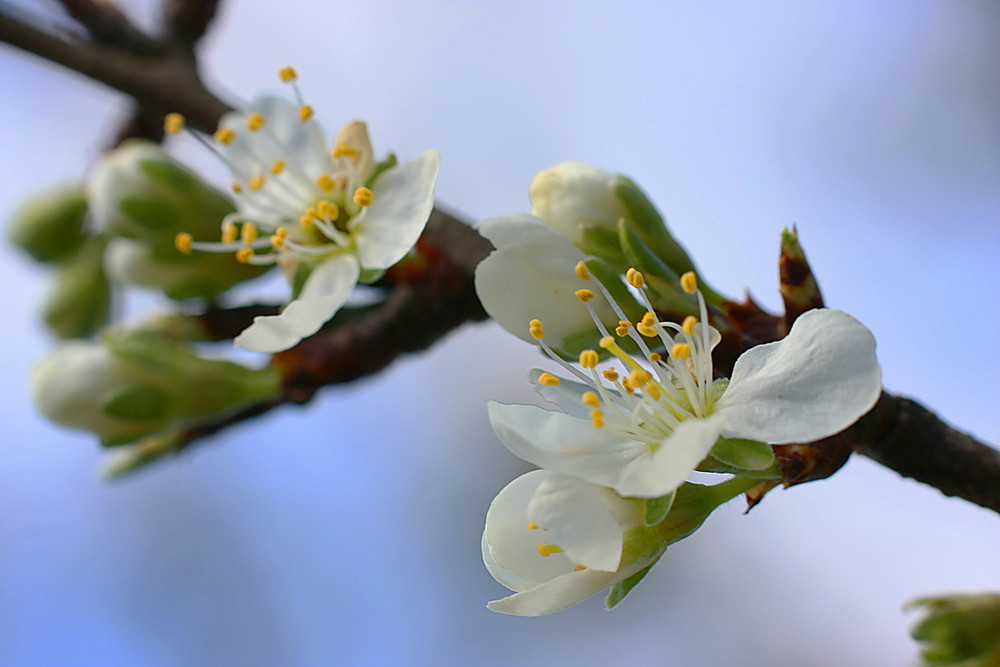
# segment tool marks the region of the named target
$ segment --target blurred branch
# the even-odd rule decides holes
[[[210,134],[229,106],[206,87],[198,74],[194,46],[209,28],[218,8],[218,0],[164,0],[162,36],[152,38],[135,27],[111,3],[94,0],[59,0],[85,35],[71,34],[27,13],[0,0],[0,40],[123,92],[134,100],[134,112],[119,134],[118,140],[134,136],[161,140],[163,115],[172,111],[181,112],[193,128]],[[283,372],[286,403],[307,403],[322,386],[347,383],[383,370],[401,355],[426,349],[462,324],[487,318],[474,292],[473,278],[476,264],[491,251],[491,245],[464,222],[436,208],[418,247],[418,258],[390,272],[385,279],[386,299],[353,317],[333,321],[330,326],[273,359]],[[915,401],[884,393],[874,409],[849,430],[818,442],[776,446],[786,487],[831,476],[857,451],[902,474],[984,507],[1000,512],[1000,452],[947,425]],[[783,235],[780,271],[785,317],[766,313],[748,298],[744,303],[726,303],[724,317],[732,333],[716,351],[719,368],[728,373],[743,349],[782,338],[799,314],[824,302],[794,230]],[[256,306],[230,309],[209,307],[200,316],[213,337],[228,339],[244,328],[256,315],[274,313],[275,307]],[[265,414],[281,403],[267,403],[194,428],[182,438],[185,446],[242,421]]]

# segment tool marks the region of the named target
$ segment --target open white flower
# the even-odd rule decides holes
[[[495,580],[517,593],[487,604],[492,611],[521,616],[539,616],[563,610],[630,576],[650,564],[648,560],[621,564],[625,532],[641,523],[639,504],[621,498],[609,490],[569,476],[538,470],[518,477],[504,488],[493,501],[488,512],[482,544],[484,562]]]
[[[258,317],[234,342],[244,349],[271,353],[288,349],[320,328],[343,306],[355,285],[394,265],[410,251],[425,227],[433,206],[435,185],[439,167],[438,151],[425,151],[413,160],[378,173],[365,124],[356,120],[342,128],[332,145],[295,88],[299,105],[278,97],[258,98],[247,112],[233,112],[224,116],[214,137],[219,147],[215,149],[232,173],[238,211],[223,222],[221,242],[197,242],[189,235],[179,234],[176,245],[183,251],[235,252],[238,260],[254,264],[278,262],[294,284],[307,272],[307,276],[296,296],[280,315]],[[183,125],[183,118],[171,113],[166,128],[176,131]],[[294,86],[295,72],[288,67],[281,72],[282,79]]]
[[[850,426],[876,403],[881,391],[881,371],[875,355],[875,341],[869,330],[848,314],[837,310],[814,310],[800,316],[785,339],[750,349],[737,360],[731,380],[714,380],[711,353],[721,336],[707,322],[707,309],[699,292],[700,318],[690,317],[681,325],[657,320],[651,309],[635,326],[624,317],[615,332],[641,352],[639,359],[628,353],[606,329],[600,345],[624,366],[598,372],[599,356],[595,349],[582,352],[579,361],[580,369],[561,360],[547,347],[542,321],[531,321],[530,332],[544,350],[580,381],[574,383],[544,372],[535,376],[541,394],[564,408],[563,412],[526,405],[489,404],[489,415],[496,434],[512,453],[542,468],[611,488],[623,496],[651,498],[663,496],[678,487],[709,453],[720,436],[772,443],[808,442],[830,436]],[[631,269],[627,281],[644,297],[643,275]],[[697,292],[693,272],[681,279],[685,292]],[[583,289],[576,294],[588,307],[595,294]],[[581,279],[589,273],[582,262],[576,272]],[[650,350],[650,345],[662,344],[665,355]]]

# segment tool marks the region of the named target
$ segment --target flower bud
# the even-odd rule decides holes
[[[103,258],[105,243],[102,238],[92,237],[78,252],[60,265],[55,286],[46,299],[42,310],[43,320],[55,335],[62,339],[90,337],[108,322],[111,302],[110,286],[104,270]]]
[[[587,164],[568,160],[538,174],[533,179],[530,190],[533,214],[544,221],[587,252],[600,255],[596,249],[583,248],[585,231],[589,227],[616,231],[619,220],[626,215],[626,210],[613,191],[614,175]]]
[[[15,212],[8,229],[9,240],[38,261],[43,263],[59,261],[73,254],[83,243],[86,237],[84,227],[87,210],[87,199],[81,187],[62,187],[38,194],[29,199]]]
[[[150,330],[109,332],[101,342],[68,342],[57,348],[37,365],[31,376],[31,393],[40,412],[53,421],[68,427],[94,432],[104,445],[121,445],[171,428],[178,429],[210,417],[215,418],[247,406],[276,398],[280,393],[280,378],[273,368],[251,369],[226,361],[202,359],[184,344],[169,340]]]
[[[977,595],[954,595],[916,600],[910,604],[909,608],[923,607],[927,613],[926,617],[910,630],[912,637],[925,645],[922,651],[922,656],[928,665],[961,665],[965,667],[987,667],[1000,664],[1000,594],[981,594]]]

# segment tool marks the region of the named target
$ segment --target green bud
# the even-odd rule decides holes
[[[81,187],[63,187],[35,195],[28,200],[15,212],[8,228],[8,235],[11,242],[25,251],[36,260],[43,263],[59,261],[71,255],[80,248],[86,238],[84,230],[87,211],[87,199]]]
[[[79,251],[60,265],[55,286],[46,299],[42,310],[43,320],[55,335],[62,339],[90,337],[107,324],[110,312],[111,298],[110,286],[104,270],[103,259],[105,243],[101,238],[91,237]]]
[[[1000,664],[1000,594],[981,594],[977,595],[956,595],[919,599],[909,604],[908,608],[924,608],[927,616],[911,629],[911,637],[925,645],[921,654],[926,665],[951,665],[955,667],[991,667]]]
[[[250,405],[277,398],[281,393],[280,377],[274,368],[250,369],[231,362],[201,358],[187,345],[164,338],[154,330],[111,331],[99,342],[70,342],[57,348],[36,366],[31,377],[31,392],[37,407],[47,418],[68,427],[94,432],[104,445],[119,445],[134,442],[143,437],[192,425],[209,418],[217,418]]]

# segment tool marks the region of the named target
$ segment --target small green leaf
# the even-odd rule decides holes
[[[646,575],[659,559],[658,556],[652,563],[634,574],[614,585],[610,590],[606,600],[606,609],[612,609],[622,602],[631,591]]]
[[[737,469],[746,470],[763,470],[771,466],[774,461],[774,454],[771,447],[763,443],[755,441],[742,439],[719,438],[711,451],[711,456],[720,462]]]
[[[164,389],[151,385],[140,384],[129,386],[112,394],[106,399],[101,407],[102,411],[109,416],[128,421],[149,421],[163,418],[167,415],[169,396]]]
[[[652,526],[660,523],[668,514],[673,504],[675,493],[671,492],[670,494],[657,498],[646,499],[644,503],[644,524],[647,526]]]

